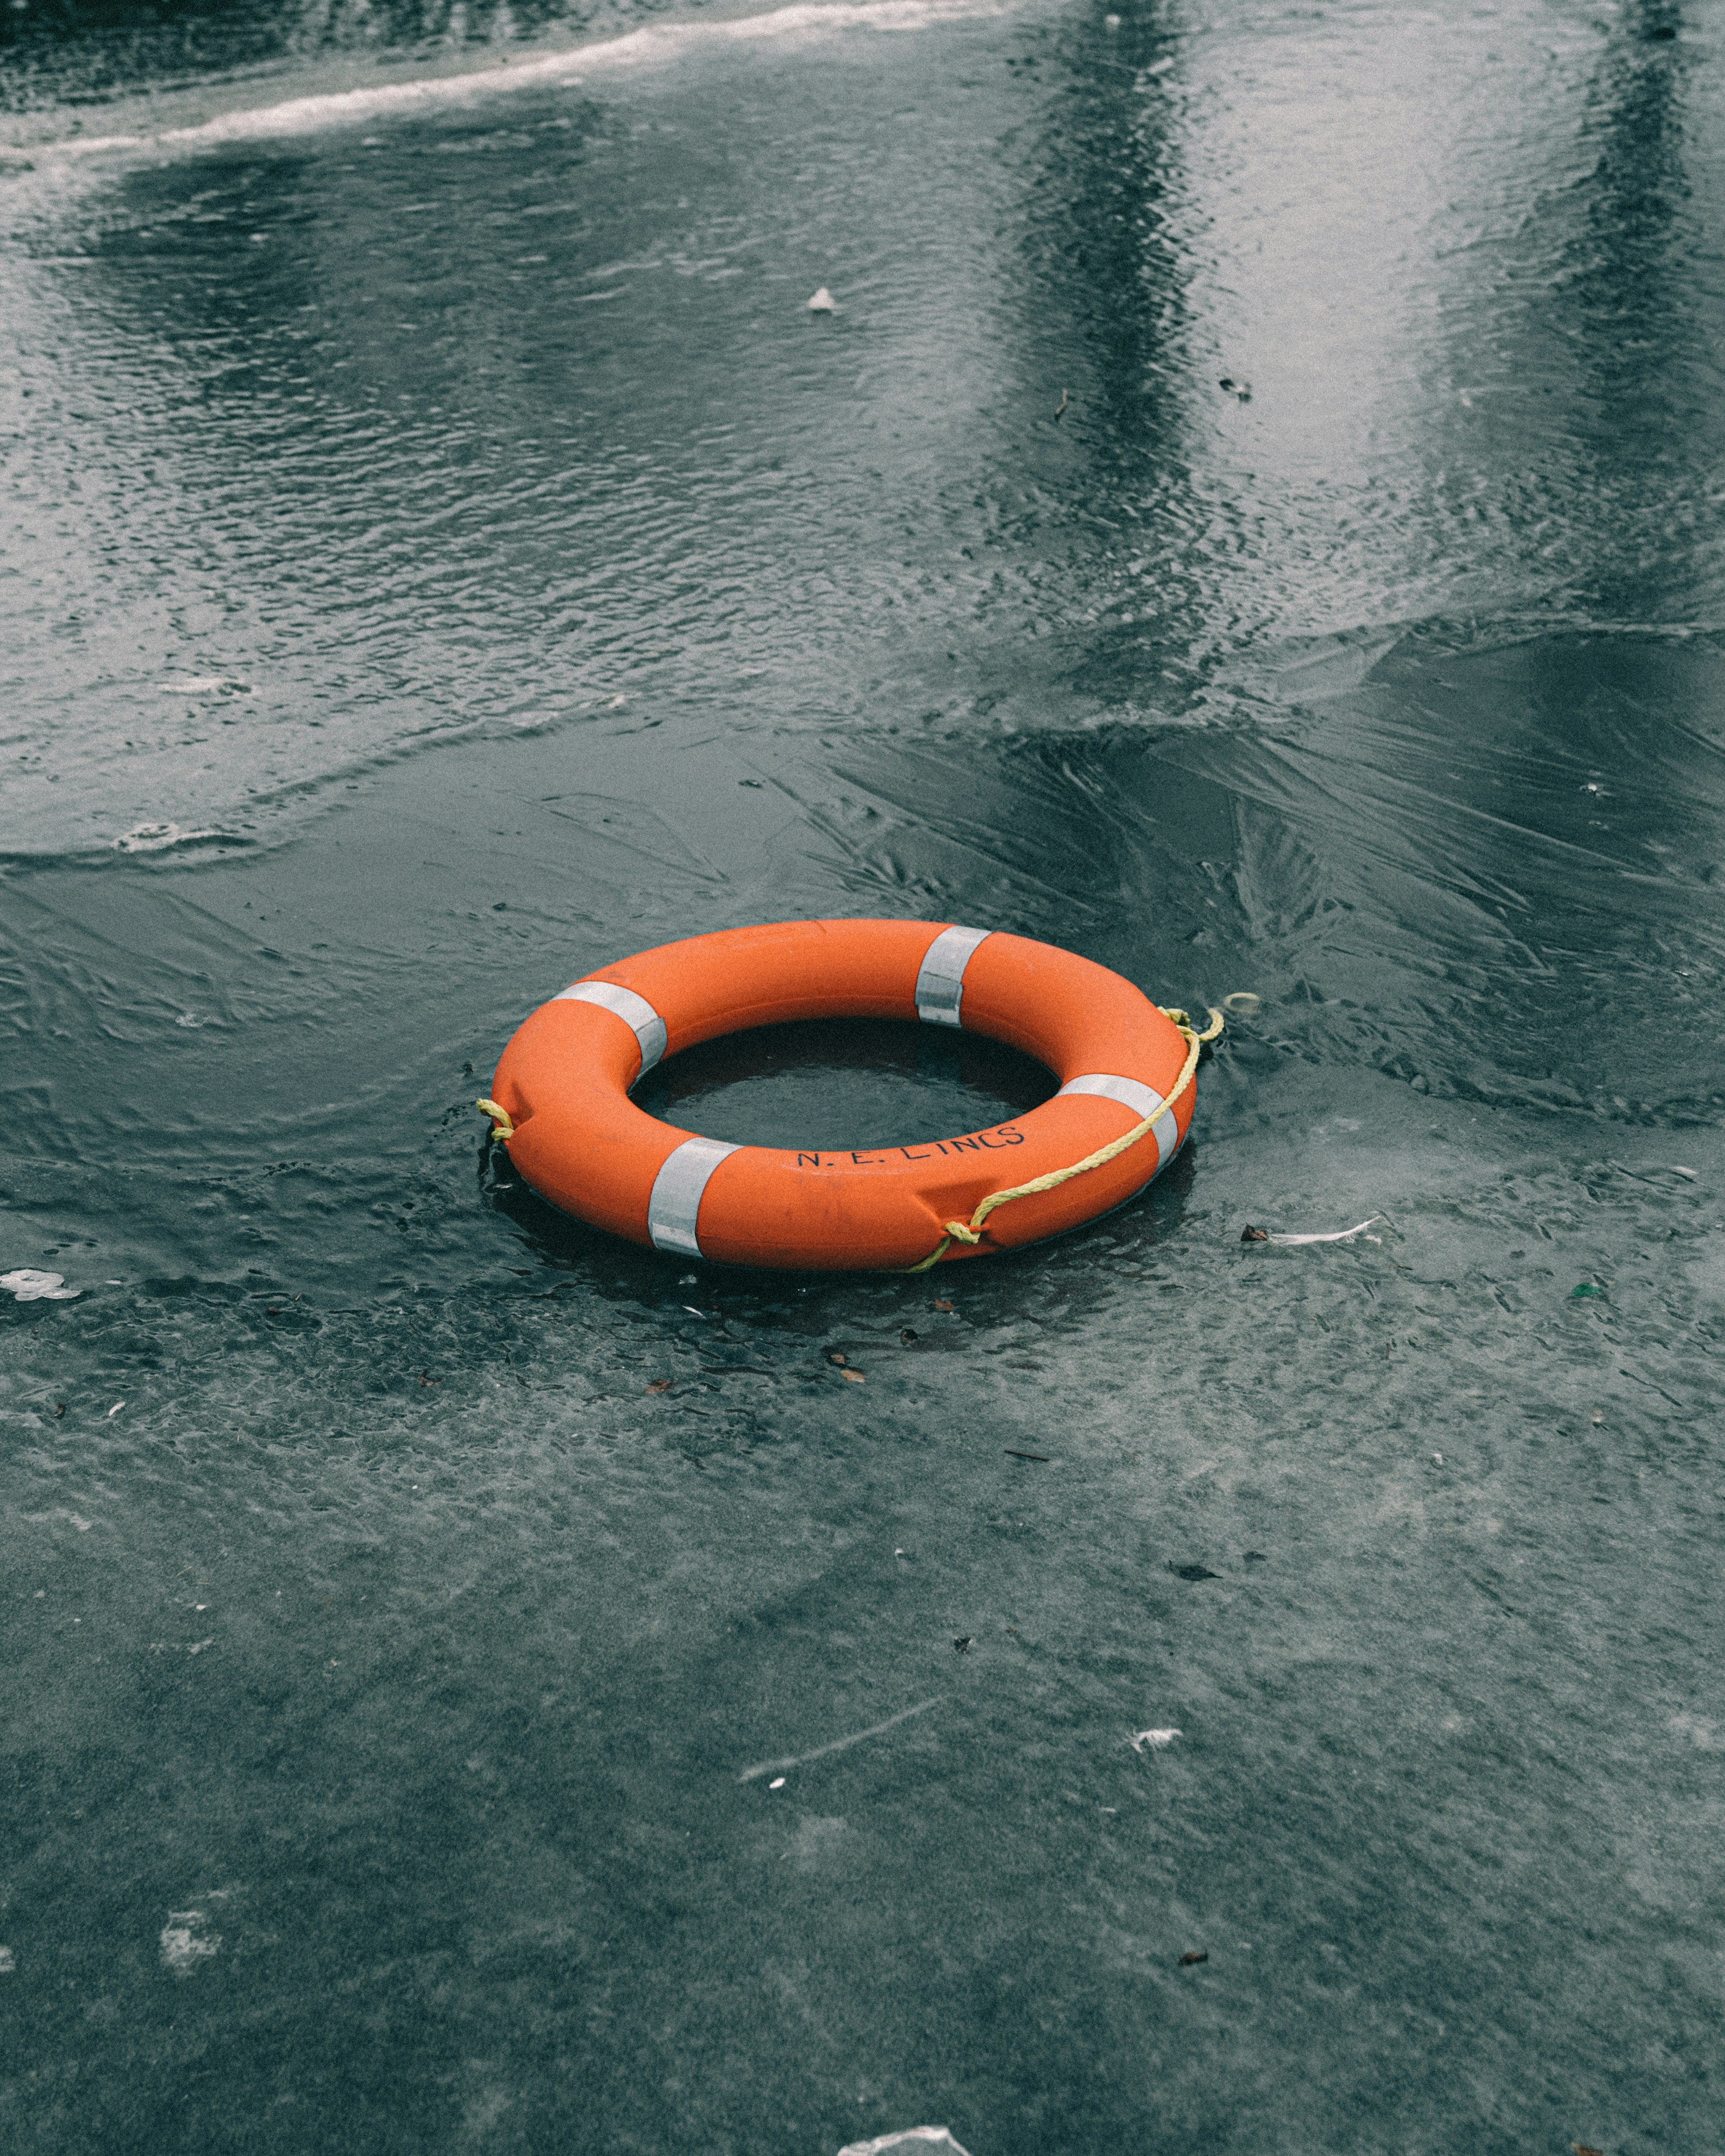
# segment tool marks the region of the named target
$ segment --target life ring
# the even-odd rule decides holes
[[[956,925],[865,919],[796,921],[722,931],[665,945],[598,969],[546,1002],[519,1027],[503,1054],[485,1108],[514,1167],[536,1192],[567,1213],[638,1244],[734,1265],[816,1270],[898,1269],[1030,1244],[1101,1215],[1132,1197],[1173,1157],[1190,1127],[1198,1034],[1119,975],[1080,956],[1015,935]],[[832,1152],[741,1147],[675,1129],[638,1109],[629,1091],[662,1057],[741,1029],[832,1016],[916,1020],[968,1029],[1022,1050],[1057,1075],[1060,1091],[1033,1111],[991,1128],[932,1143]],[[1081,1173],[1067,1173],[1136,1129],[1140,1140]],[[1059,1174],[1059,1183],[1001,1203],[1001,1192]]]

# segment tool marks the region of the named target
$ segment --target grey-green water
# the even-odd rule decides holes
[[[0,188],[0,814],[9,1108],[0,1266],[62,1272],[77,1300],[0,1302],[0,2142],[26,2153],[593,2151],[802,2156],[927,2121],[979,2156],[1711,2154],[1721,2143],[1720,1424],[1725,654],[1722,8],[1549,8],[938,7],[914,3],[676,28],[575,55],[506,21],[480,85],[450,89],[413,40],[449,23],[379,16],[381,59],[317,73],[318,12],[237,11],[187,80],[100,28],[13,37]],[[732,1275],[619,1245],[552,1216],[485,1155],[472,1102],[518,1019],[580,972],[708,927],[839,911],[993,924],[1074,947],[1174,1003],[1261,996],[1203,1069],[1194,1142],[1137,1205],[1044,1250],[916,1280]],[[686,1122],[968,1127],[1031,1083],[1020,1066],[875,1037],[665,1071],[661,1106]],[[1378,1216],[1348,1245],[1242,1245],[1242,1226],[1331,1230]],[[159,95],[75,103],[146,64]],[[332,86],[388,95],[261,114]]]

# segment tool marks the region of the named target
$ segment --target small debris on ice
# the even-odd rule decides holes
[[[1256,1016],[1262,1009],[1261,999],[1257,994],[1249,992],[1236,992],[1224,996],[1222,999],[1222,1007],[1224,1012],[1233,1015],[1243,1017]]]
[[[783,1788],[786,1784],[786,1777],[782,1775],[769,1782],[768,1785],[769,1790],[775,1790]]]
[[[836,314],[839,310],[829,290],[823,285],[806,303],[808,310],[813,313]]]
[[[57,1273],[26,1268],[13,1270],[0,1276],[0,1287],[10,1291],[19,1302],[43,1300],[74,1299],[81,1293],[81,1290],[64,1286],[64,1276]]]
[[[1180,1958],[1180,1965],[1183,1967],[1193,1966],[1207,1962],[1209,1956],[1206,1951],[1189,1951],[1182,1954]]]
[[[1347,1241],[1363,1233],[1382,1217],[1374,1215],[1349,1229],[1337,1231],[1292,1233],[1266,1231],[1260,1236],[1249,1231],[1241,1240],[1262,1240],[1278,1246],[1299,1246]],[[1382,1239],[1369,1237],[1375,1243]]]
[[[13,1974],[16,1972],[16,1962],[13,1952],[10,1948],[0,1947],[0,1975]]]
[[[802,1766],[887,1732],[905,1721],[918,1716],[942,1703],[945,1695],[938,1695],[900,1711],[874,1725],[834,1739],[803,1754],[761,1763],[741,1771],[737,1780],[745,1783],[778,1771]]]
[[[1137,1733],[1129,1740],[1134,1751],[1142,1753],[1147,1745],[1154,1749],[1166,1748],[1183,1734],[1180,1729],[1174,1727],[1146,1729]]]

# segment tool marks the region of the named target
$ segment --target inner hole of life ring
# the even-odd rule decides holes
[[[685,1051],[653,1068],[634,1090],[631,1098],[645,1112],[691,1133],[737,1144],[786,1149],[834,1151],[915,1145],[992,1127],[1040,1106],[1056,1091],[1056,1080],[1042,1065],[1005,1045],[953,1028],[891,1020],[836,1019],[805,1021],[727,1034]]]

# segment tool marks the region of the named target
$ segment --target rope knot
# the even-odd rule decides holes
[[[956,1219],[946,1222],[943,1225],[944,1234],[952,1240],[970,1245],[978,1244],[982,1239],[980,1232],[966,1223]]]
[[[515,1136],[515,1127],[506,1111],[498,1102],[488,1098],[480,1098],[475,1101],[475,1106],[493,1119],[493,1127],[490,1136],[495,1142],[506,1142]]]

